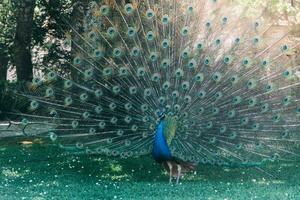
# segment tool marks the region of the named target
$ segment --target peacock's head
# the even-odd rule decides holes
[[[166,116],[165,112],[163,111],[157,111],[156,115],[157,117],[157,123],[160,123]]]
[[[164,112],[160,112],[162,113],[159,113],[158,117],[159,121],[165,118],[166,116]]]

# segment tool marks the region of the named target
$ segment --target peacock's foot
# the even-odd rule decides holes
[[[169,184],[172,184],[172,179],[175,178],[176,178],[176,184],[178,184],[180,179],[180,177],[182,174],[182,167],[181,165],[171,161],[166,161],[165,165],[164,165],[169,175]]]
[[[176,184],[180,183],[179,182],[179,181],[181,174],[181,170],[182,168],[180,164],[177,164],[177,171]]]

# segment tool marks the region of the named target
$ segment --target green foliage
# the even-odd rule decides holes
[[[10,109],[13,109],[13,104],[14,100],[13,93],[10,91],[8,91],[8,87],[9,83],[5,81],[0,81],[0,120],[5,119],[6,115],[4,112],[8,112],[12,110]]]
[[[44,71],[45,69],[49,69],[57,71],[63,74],[68,73],[68,61],[70,58],[70,52],[65,50],[62,46],[62,41],[65,40],[66,34],[71,28],[67,22],[71,20],[72,4],[71,0],[64,0],[60,1],[54,0],[50,1],[42,0],[38,0],[37,5],[35,10],[35,14],[33,32],[34,33],[33,38],[35,42],[35,49],[33,52],[34,62],[35,68]]]
[[[13,44],[13,40],[15,29],[15,23],[16,21],[14,13],[15,9],[11,1],[9,0],[3,0],[1,4],[0,5],[0,53],[3,54],[9,55],[12,49],[11,49]]]
[[[24,88],[26,84],[25,82],[11,83],[12,82],[5,81],[1,80],[3,81],[0,81],[0,120],[6,120],[8,117],[8,112],[14,112],[15,110],[24,111],[25,107],[24,106],[27,102],[27,100],[23,98],[18,97],[17,99],[15,93],[15,91],[19,91],[24,90]],[[11,114],[10,117],[12,117],[14,118]]]
[[[70,31],[70,26],[65,22],[70,21],[70,17],[72,10],[72,2],[69,0],[64,0],[60,1],[54,0],[46,1],[48,0],[37,0],[35,9],[32,38],[32,44],[33,48],[32,53],[34,68],[43,70],[46,68],[57,68],[64,74],[68,65],[67,60],[69,60],[70,53],[64,49],[63,49],[61,44],[65,37],[65,33]],[[9,57],[13,57],[13,46],[16,24],[16,15],[17,11],[15,1],[5,0],[0,4],[0,53],[8,56]]]

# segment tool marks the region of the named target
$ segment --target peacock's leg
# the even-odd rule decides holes
[[[177,175],[176,184],[180,183],[179,182],[179,181],[181,174],[181,168],[182,170],[181,165],[177,164],[177,173],[178,171]]]
[[[171,185],[172,181],[172,173],[173,167],[171,162],[167,161],[167,164],[169,168],[169,182]]]

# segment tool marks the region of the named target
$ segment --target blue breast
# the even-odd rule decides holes
[[[153,158],[158,162],[161,162],[167,160],[171,160],[172,158],[171,153],[165,139],[163,132],[164,125],[164,121],[162,120],[161,120],[157,128],[153,143],[153,147],[152,154]]]

